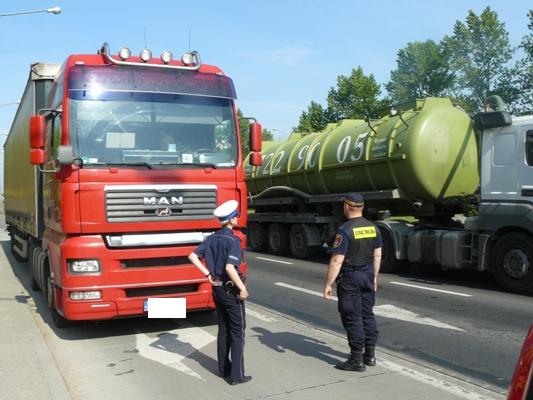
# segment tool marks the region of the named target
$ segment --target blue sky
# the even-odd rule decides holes
[[[312,100],[325,104],[327,92],[335,84],[337,75],[348,75],[353,67],[361,66],[366,74],[372,73],[380,84],[385,84],[396,65],[396,52],[410,41],[439,40],[446,34],[451,34],[455,21],[464,20],[470,8],[478,14],[488,5],[497,12],[509,31],[511,44],[516,46],[527,31],[527,12],[533,5],[530,0],[496,1],[425,0],[337,1],[296,0],[244,1],[179,0],[123,1],[26,0],[0,2],[0,14],[60,6],[63,11],[60,15],[36,14],[0,18],[0,136],[8,132],[17,106],[4,104],[19,100],[25,85],[31,63],[35,61],[62,62],[70,53],[94,53],[104,41],[108,41],[113,52],[126,45],[137,54],[144,46],[143,28],[146,29],[147,45],[156,55],[167,48],[177,55],[188,49],[190,27],[192,34],[191,47],[200,52],[203,62],[218,65],[233,79],[237,90],[239,106],[247,116],[254,116],[268,129],[278,129],[274,137],[280,139],[296,125],[300,114]]]

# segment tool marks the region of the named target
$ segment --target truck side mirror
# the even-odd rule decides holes
[[[46,124],[45,117],[41,115],[35,115],[30,118],[30,147],[37,149],[43,149],[45,144],[45,134]]]
[[[33,165],[41,165],[45,163],[46,159],[46,154],[44,150],[42,149],[31,149],[30,152],[30,163]]]
[[[250,125],[250,150],[253,152],[261,152],[262,148],[262,128],[261,124],[255,122],[251,124]]]
[[[61,145],[57,147],[57,160],[59,164],[64,165],[68,165],[72,164],[75,160],[75,158],[73,152],[72,146],[68,145]]]
[[[259,152],[252,152],[250,155],[249,163],[253,166],[261,166],[262,164],[262,154]]]

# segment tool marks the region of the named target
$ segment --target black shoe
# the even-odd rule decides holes
[[[232,385],[236,385],[244,383],[246,383],[252,380],[252,376],[242,376],[244,377],[240,379],[235,381],[229,378],[226,380],[228,384]]]
[[[364,364],[368,366],[374,366],[376,365],[375,352],[375,346],[367,346],[363,355]]]
[[[355,353],[350,356],[344,363],[337,364],[335,368],[342,370],[349,371],[364,372],[366,369],[365,365],[363,361],[363,356],[362,352],[360,353]]]

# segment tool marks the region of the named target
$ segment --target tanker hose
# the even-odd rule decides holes
[[[311,198],[312,196],[307,193],[304,192],[297,189],[286,186],[272,186],[253,196],[250,196],[250,200],[253,205],[253,203],[254,199],[258,199],[267,195],[272,192],[284,191],[305,199],[307,200]]]

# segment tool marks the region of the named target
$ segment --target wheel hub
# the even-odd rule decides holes
[[[528,275],[530,267],[529,261],[526,253],[521,249],[515,248],[508,251],[503,260],[503,266],[506,273],[510,276],[516,279],[523,279]]]

